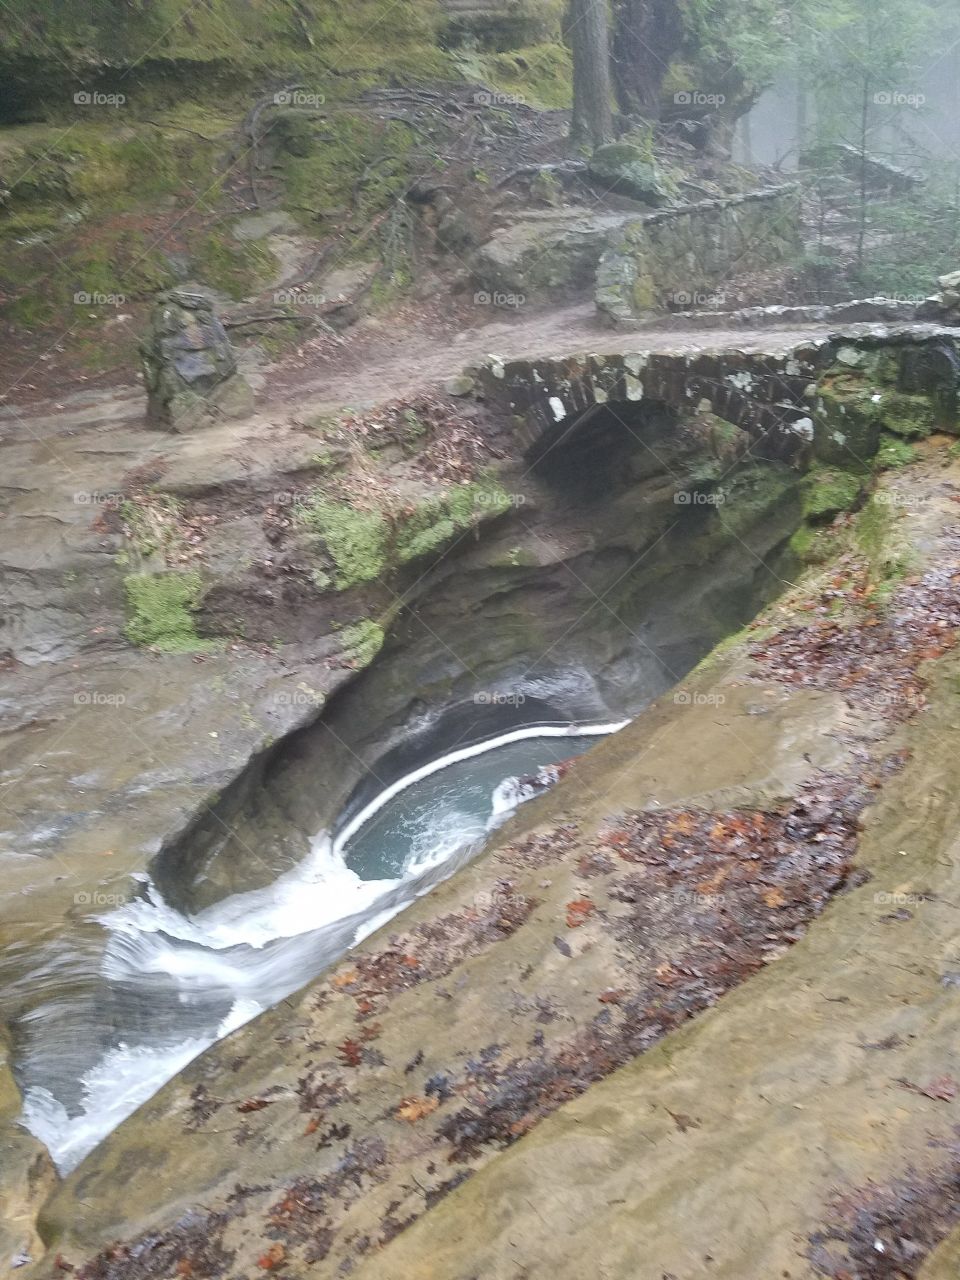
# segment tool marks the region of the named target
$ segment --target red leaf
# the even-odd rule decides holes
[[[595,910],[595,904],[587,898],[580,898],[567,903],[566,922],[569,928],[580,927]]]
[[[237,1105],[237,1111],[243,1114],[258,1112],[266,1108],[271,1104],[269,1100],[261,1098],[250,1098]]]
[[[359,1067],[362,1061],[362,1047],[356,1040],[348,1039],[338,1046],[338,1051],[344,1063],[349,1066],[354,1067]]]
[[[284,1263],[286,1256],[286,1251],[283,1244],[277,1243],[272,1246],[267,1252],[258,1259],[257,1264],[258,1267],[265,1270],[272,1270],[278,1268]]]

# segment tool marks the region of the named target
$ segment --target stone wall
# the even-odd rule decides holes
[[[907,438],[942,431],[957,433],[960,363],[955,332],[930,328],[880,331],[847,338],[838,333],[786,349],[775,345],[770,351],[645,352],[637,349],[616,354],[587,354],[508,362],[492,359],[475,373],[484,396],[510,414],[519,444],[532,458],[551,448],[558,439],[587,420],[599,406],[648,402],[688,413],[707,410],[750,434],[756,456],[796,461],[811,457],[843,464],[863,463],[876,452],[882,429]]]
[[[800,195],[796,186],[785,186],[653,213],[627,221],[611,236],[598,268],[596,299],[599,312],[613,324],[660,310],[710,305],[710,300],[722,295],[724,282],[736,273],[771,266],[801,251]]]

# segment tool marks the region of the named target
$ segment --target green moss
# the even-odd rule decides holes
[[[321,539],[335,565],[334,585],[338,591],[378,578],[386,568],[390,529],[386,519],[379,513],[361,511],[345,502],[336,502],[321,493],[296,508],[299,519]]]
[[[880,603],[885,603],[898,585],[912,570],[912,553],[897,537],[896,524],[891,506],[877,501],[873,496],[859,514],[855,528],[856,543],[868,562],[870,579],[876,588],[874,599]]]
[[[313,226],[336,222],[356,203],[357,217],[365,222],[390,204],[410,183],[409,155],[415,143],[415,134],[403,121],[384,122],[365,114],[342,111],[329,119],[313,120],[294,113],[281,115],[273,128],[280,151],[285,183],[284,206]]]
[[[509,52],[499,53],[482,58],[482,73],[478,78],[508,96],[535,107],[547,109],[566,109],[572,105],[572,67],[570,50],[564,45],[559,43],[545,43]]]
[[[344,649],[354,664],[361,668],[369,665],[381,650],[385,640],[384,628],[368,618],[343,629],[341,636]]]
[[[124,579],[129,617],[124,633],[133,644],[166,652],[191,652],[206,651],[218,647],[218,642],[199,637],[195,628],[193,615],[198,603],[202,587],[200,575],[194,572],[169,572],[160,574],[132,574]]]
[[[836,555],[839,549],[840,539],[838,532],[834,528],[804,525],[792,535],[789,545],[790,551],[803,565],[817,565],[825,563]]]
[[[876,384],[861,370],[838,365],[823,376],[818,385],[817,411],[814,418],[815,432],[814,452],[824,462],[845,465],[855,462],[864,463],[874,455],[879,444],[882,416],[876,398]]]
[[[405,563],[436,552],[448,544],[459,534],[476,524],[485,516],[501,514],[511,506],[509,496],[495,482],[479,482],[455,486],[440,496],[423,502],[411,513],[405,516],[398,530],[396,540],[396,553],[399,563]]]
[[[875,464],[878,469],[883,470],[900,468],[913,462],[916,457],[915,448],[904,440],[884,433],[875,459]]]
[[[95,349],[105,345],[98,342],[104,319],[118,315],[128,302],[151,295],[175,282],[166,259],[147,234],[138,228],[104,224],[65,232],[51,246],[22,247],[10,238],[0,241],[0,277],[12,298],[2,306],[4,316],[29,328],[56,320],[72,332],[75,342],[92,336]]]
[[[937,427],[937,415],[935,405],[930,397],[918,394],[907,394],[902,392],[886,390],[882,392],[879,404],[884,427],[895,434],[908,439],[927,438]]]
[[[350,4],[291,5],[288,0],[207,0],[190,11],[186,21],[180,0],[151,0],[150,5],[117,4],[115,0],[9,0],[3,50],[13,69],[22,58],[24,80],[32,70],[36,81],[28,86],[35,98],[47,96],[38,68],[48,67],[60,87],[65,64],[84,76],[82,83],[109,83],[111,72],[136,67],[120,86],[127,94],[130,110],[148,86],[173,81],[165,87],[172,101],[178,91],[196,93],[196,80],[207,80],[211,88],[234,89],[238,79],[266,71],[274,75],[308,71],[331,78],[330,68],[343,77],[365,72],[412,77],[442,76],[450,66],[434,43],[435,0],[351,0]],[[48,96],[55,102],[57,95],[51,84]],[[89,73],[92,67],[100,72],[96,79]]]
[[[827,520],[843,512],[853,510],[860,498],[865,488],[865,479],[863,475],[835,468],[817,467],[803,480],[803,513],[806,519],[814,523]]]
[[[260,242],[239,242],[233,239],[226,228],[222,227],[200,238],[192,249],[192,260],[195,272],[201,281],[227,294],[234,299],[240,299],[257,291],[276,269],[276,261],[273,254]]]
[[[221,147],[214,141],[186,134],[179,130],[132,122],[115,116],[75,122],[68,130],[51,125],[39,136],[29,135],[22,149],[4,160],[4,171],[12,192],[7,207],[20,217],[49,201],[62,211],[65,205],[88,212],[107,200],[113,212],[128,209],[197,184],[209,200],[213,166]]]

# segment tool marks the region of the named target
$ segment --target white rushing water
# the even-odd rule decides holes
[[[529,727],[451,753],[400,778],[354,815],[336,836],[318,835],[304,861],[264,888],[235,895],[190,916],[174,909],[148,880],[142,896],[100,919],[108,934],[101,975],[107,991],[118,993],[113,1025],[90,1039],[89,1064],[78,1080],[57,1080],[55,1047],[63,1008],[34,1011],[35,1032],[47,1051],[36,1055],[44,1070],[25,1068],[23,1124],[47,1146],[62,1173],[74,1167],[100,1140],[205,1049],[298,988],[469,859],[490,832],[542,787],[520,783],[519,778],[586,749],[593,740],[624,728],[623,724]]]

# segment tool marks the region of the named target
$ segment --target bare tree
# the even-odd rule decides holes
[[[612,92],[609,41],[609,14],[606,0],[571,0],[569,34],[573,57],[574,98],[571,137],[576,144],[595,148],[614,139],[611,102]]]

